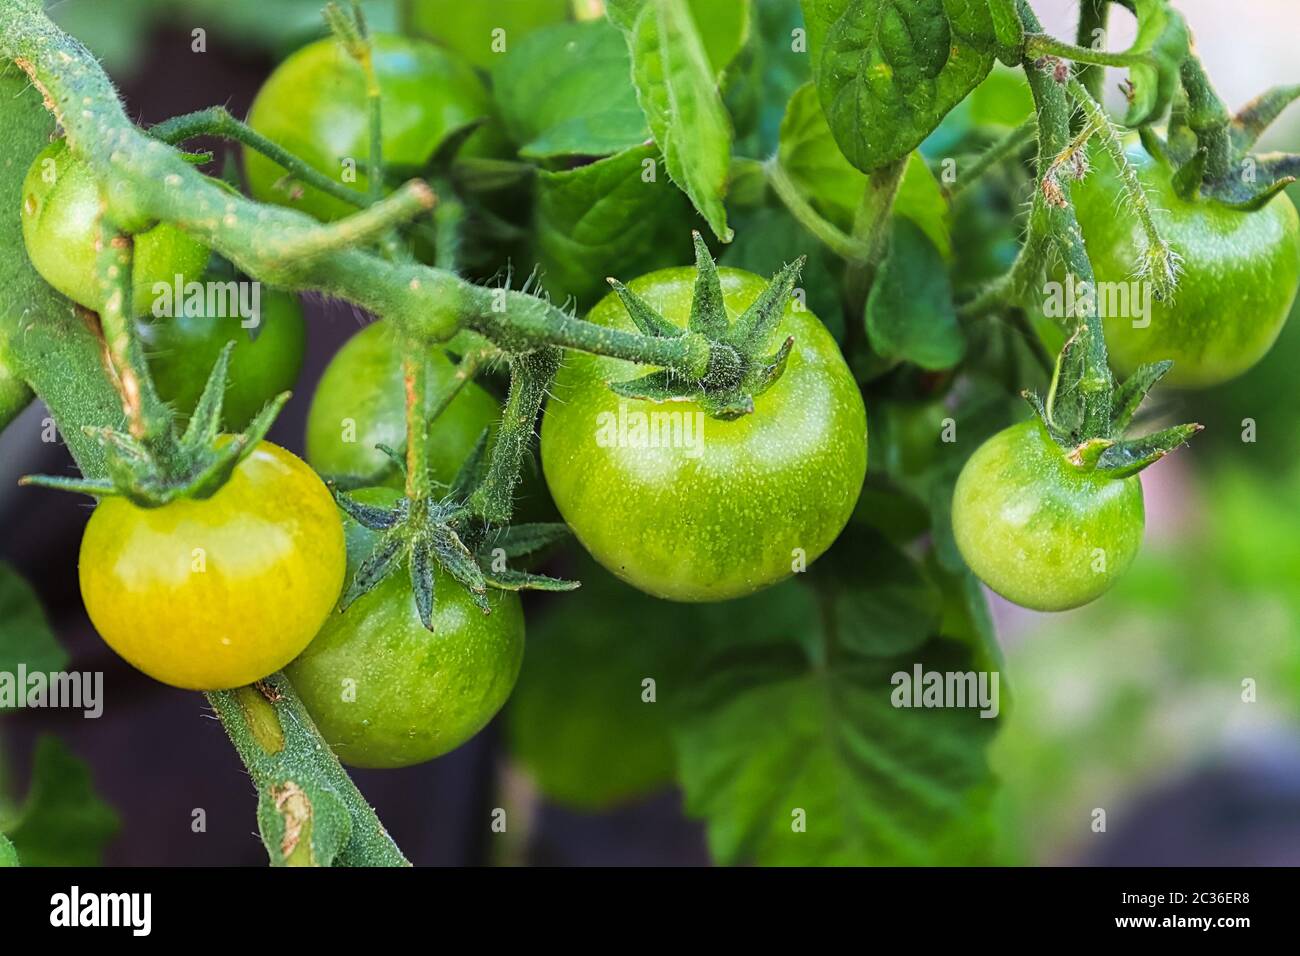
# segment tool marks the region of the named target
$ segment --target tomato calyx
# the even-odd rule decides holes
[[[694,380],[666,368],[632,380],[609,383],[611,390],[624,397],[655,402],[690,401],[700,404],[710,416],[727,421],[754,412],[753,397],[765,391],[782,376],[795,339],[787,337],[773,354],[765,352],[768,339],[780,320],[803,265],[803,257],[779,270],[759,298],[733,322],[727,314],[717,267],[699,232],[694,230],[697,276],[687,329],[676,327],[625,285],[612,278],[608,280],[639,330],[645,335],[664,339],[697,335],[709,342],[709,362],[704,375]]]
[[[483,614],[491,613],[488,589],[567,591],[580,587],[576,582],[509,568],[507,561],[532,555],[568,537],[570,528],[561,522],[492,526],[482,520],[468,503],[485,478],[487,436],[485,432],[443,498],[400,498],[389,508],[364,503],[331,485],[337,505],[358,524],[380,535],[372,550],[359,565],[340,602],[341,612],[405,563],[409,573],[417,611],[424,628],[433,631],[436,571],[438,566],[463,587]],[[404,459],[393,450],[381,447],[405,471]]]
[[[1102,381],[1090,377],[1086,354],[1089,344],[1089,330],[1083,326],[1069,338],[1058,357],[1046,401],[1030,391],[1022,392],[1069,463],[1081,471],[1094,471],[1119,480],[1135,475],[1185,443],[1204,426],[1194,423],[1178,425],[1144,436],[1132,438],[1123,437],[1146,396],[1174,364],[1167,360],[1142,366],[1124,382],[1117,384],[1108,373]]]
[[[1173,169],[1173,185],[1183,200],[1208,199],[1241,211],[1254,211],[1264,206],[1300,176],[1300,155],[1281,153],[1253,154],[1252,149],[1262,134],[1291,102],[1300,97],[1300,86],[1281,86],[1263,93],[1230,118],[1198,66],[1184,76],[1184,86],[1191,84],[1181,104],[1176,103],[1165,139],[1148,126],[1140,130],[1143,146],[1151,155]],[[1215,117],[1207,123],[1202,113]]]
[[[213,496],[226,482],[234,470],[262,442],[290,395],[286,390],[274,398],[255,416],[244,431],[231,435],[220,432],[232,342],[223,347],[184,431],[180,433],[174,415],[160,441],[146,442],[128,433],[109,428],[85,427],[85,433],[98,441],[103,449],[106,480],[39,475],[25,476],[19,483],[90,495],[97,498],[120,496],[143,508],[160,507],[182,498],[202,500]]]

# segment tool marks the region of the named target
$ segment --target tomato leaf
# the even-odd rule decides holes
[[[688,812],[706,819],[710,849],[718,863],[773,865],[904,865],[988,862],[992,825],[988,811],[992,781],[984,753],[998,721],[979,717],[978,709],[894,707],[894,674],[910,680],[914,671],[971,672],[975,665],[968,649],[948,641],[934,641],[899,657],[866,658],[839,647],[821,647],[806,633],[803,648],[788,634],[785,639],[730,648],[705,662],[682,713],[675,739]]]
[[[1170,6],[1166,0],[1136,0],[1135,11],[1138,23],[1138,31],[1131,53],[1149,53],[1156,61],[1155,65],[1139,64],[1130,68],[1130,77],[1133,87],[1132,99],[1125,123],[1130,126],[1137,126],[1159,119],[1168,108],[1178,88],[1180,70],[1189,48],[1189,32],[1181,14]]]
[[[44,736],[38,742],[34,756],[31,782],[25,803],[13,821],[3,826],[26,866],[93,866],[101,863],[103,850],[120,828],[117,814],[95,794],[89,768],[56,737]]]
[[[852,233],[855,217],[870,183],[869,177],[849,163],[835,141],[818,100],[816,88],[810,83],[797,90],[791,98],[781,125],[777,157],[784,171],[819,213],[845,233]],[[894,201],[894,212],[911,220],[922,229],[946,259],[951,255],[949,206],[936,180],[918,153],[913,153],[908,161]]]
[[[0,673],[16,674],[20,664],[29,672],[47,673],[62,670],[67,664],[68,656],[51,631],[35,594],[16,572],[7,565],[0,563]],[[7,709],[0,705],[0,712]]]
[[[654,146],[639,146],[599,161],[567,171],[539,173],[534,214],[534,254],[542,266],[545,289],[558,300],[573,295],[581,309],[591,305],[607,292],[606,277],[616,274],[632,277],[660,267],[690,261],[689,235],[681,223],[690,218],[690,208],[681,192],[663,177],[660,157]]]
[[[945,115],[986,77],[1001,46],[988,0],[803,0],[815,82],[833,135],[849,162],[867,173],[900,160],[934,130]]]
[[[890,656],[913,650],[935,633],[940,619],[940,593],[910,558],[876,530],[853,523],[809,574],[809,580],[822,596],[824,612],[829,616],[831,628],[844,646],[864,656]]]
[[[483,2],[448,3],[444,0],[413,0],[398,7],[406,6],[403,31],[430,38],[451,49],[480,68],[490,68],[504,57],[513,57],[526,37],[539,28],[565,21],[570,9],[570,0],[515,0],[509,3]],[[382,16],[388,4],[367,4],[366,17]],[[296,0],[307,3],[319,23],[319,0]],[[372,30],[383,29],[372,23]],[[230,0],[215,0],[221,4]]]
[[[528,631],[529,649],[507,712],[509,740],[513,756],[529,771],[542,794],[559,803],[583,809],[604,809],[671,785],[676,765],[670,735],[672,701],[682,693],[682,673],[699,649],[693,607],[656,600],[618,581],[595,562],[584,558],[578,574],[583,583],[581,598],[553,604]],[[653,681],[653,700],[646,700],[647,680]],[[628,621],[637,621],[636,635],[628,633]]]
[[[988,0],[989,9],[993,24],[997,45],[997,56],[1005,65],[1013,67],[1020,65],[1023,53],[1024,37],[1024,28],[1016,9],[1014,0]]]
[[[803,18],[798,4],[784,0],[757,0],[753,5],[750,40],[727,73],[726,103],[737,129],[736,152],[743,156],[766,158],[776,151],[780,126],[789,97],[811,76],[806,50],[797,47],[792,38],[803,28]],[[734,181],[728,199],[734,199],[735,187]]]
[[[645,0],[627,34],[638,98],[654,138],[663,155],[668,174],[688,196],[719,239],[727,243],[732,237],[723,202],[729,169],[732,129],[718,90],[715,71],[685,0]],[[627,23],[622,14],[610,10],[614,23]]]
[[[560,156],[606,156],[645,142],[650,134],[631,79],[631,60],[623,35],[605,20],[559,25],[542,29],[519,41],[511,55],[498,61],[500,65],[493,71],[493,88],[505,127],[525,158],[544,159]]]
[[[868,337],[874,349],[885,358],[911,362],[927,370],[947,369],[959,362],[965,352],[965,341],[953,306],[951,286],[942,257],[926,235],[910,220],[899,217],[893,223],[891,252],[881,268],[867,301],[865,320]]]

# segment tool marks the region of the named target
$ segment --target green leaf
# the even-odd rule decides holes
[[[47,673],[64,670],[69,657],[51,632],[35,594],[16,572],[6,564],[0,563],[0,673],[16,674],[20,664],[29,672]],[[6,709],[0,705],[0,713]]]
[[[989,10],[993,21],[994,31],[997,42],[997,56],[1006,66],[1013,67],[1019,66],[1023,57],[1024,33],[1023,25],[1016,9],[1015,0],[989,0]]]
[[[867,301],[865,318],[868,337],[874,349],[884,358],[911,362],[929,371],[950,368],[963,358],[965,342],[952,301],[952,291],[942,256],[922,231],[908,219],[896,218],[893,225],[891,252],[881,268]]]
[[[585,557],[578,572],[584,586],[577,595],[552,604],[529,629],[529,649],[507,711],[508,735],[513,757],[529,771],[543,795],[561,804],[586,809],[604,809],[671,785],[676,765],[670,737],[672,701],[682,693],[682,672],[699,649],[691,606],[655,600],[623,584]],[[655,702],[644,701],[646,679],[655,681]],[[636,620],[635,634],[627,628],[630,620]]]
[[[117,814],[95,794],[89,770],[57,737],[43,736],[37,744],[33,764],[31,785],[25,802],[15,820],[3,827],[27,866],[92,866],[101,864],[103,850],[119,829]]]
[[[639,102],[662,154],[669,174],[691,200],[718,238],[727,243],[732,238],[723,201],[729,168],[732,133],[730,121],[721,100],[713,67],[685,0],[646,0],[628,35]]]
[[[706,819],[710,849],[718,863],[772,865],[907,865],[980,863],[990,859],[991,824],[988,809],[992,781],[984,753],[998,721],[979,717],[977,709],[893,707],[894,674],[910,676],[918,663],[923,671],[968,672],[975,668],[968,649],[938,640],[901,657],[869,659],[849,653],[806,653],[797,643],[787,640],[733,648],[705,662],[676,734],[680,772],[688,812]]]
[[[526,37],[541,27],[565,21],[570,13],[570,0],[507,0],[460,2],[444,0],[410,0],[405,30],[435,40],[482,68],[490,68],[503,58],[513,56]],[[388,4],[367,5],[367,17],[371,14],[370,6],[384,7]],[[497,40],[505,40],[505,51],[500,53],[500,44]],[[318,9],[321,5],[320,0],[309,0]]]
[[[505,128],[525,158],[544,159],[566,156],[606,156],[645,142],[650,134],[631,79],[631,61],[624,36],[606,20],[558,25],[542,29],[521,40],[510,56],[499,59],[493,75],[493,88]]]
[[[1189,32],[1181,14],[1170,6],[1166,0],[1136,0],[1135,11],[1138,23],[1137,35],[1131,52],[1151,54],[1156,60],[1156,65],[1137,65],[1130,68],[1130,78],[1133,85],[1133,98],[1124,123],[1129,126],[1139,126],[1159,119],[1169,107],[1178,88],[1180,69],[1189,49]]]
[[[815,81],[833,136],[850,163],[867,173],[897,161],[920,144],[951,110],[989,74],[1000,44],[987,0],[803,0]]]
[[[750,18],[751,0],[685,0],[685,5],[692,19],[714,73],[720,76],[732,62],[744,46],[748,38]],[[655,0],[607,0],[607,15],[610,22],[624,31],[631,32],[634,28],[638,17],[646,6],[654,4]]]
[[[832,548],[809,572],[809,580],[822,596],[823,607],[839,643],[863,656],[891,656],[915,649],[936,633],[940,618],[940,592],[909,557],[873,528],[850,524]]]
[[[591,306],[609,290],[605,278],[615,274],[632,276],[690,260],[689,238],[681,223],[690,219],[690,208],[683,195],[663,176],[656,148],[642,145],[588,165],[561,172],[540,172],[538,179],[534,221],[534,254],[542,269],[545,288],[557,301],[573,295],[581,309]]]
[[[852,233],[856,216],[870,182],[870,178],[847,161],[833,137],[818,99],[815,87],[810,82],[796,91],[789,102],[781,127],[777,158],[785,172],[819,213],[845,233]],[[948,204],[935,178],[918,153],[913,153],[905,168],[894,203],[895,214],[909,218],[922,229],[946,259],[951,255]]]
[[[803,29],[803,19],[798,3],[791,0],[757,0],[753,5],[751,38],[727,74],[726,103],[737,129],[736,152],[742,156],[766,159],[776,150],[780,126],[788,101],[797,88],[809,80],[811,73],[806,50],[794,43],[795,31]],[[728,199],[734,199],[736,188],[734,181]]]

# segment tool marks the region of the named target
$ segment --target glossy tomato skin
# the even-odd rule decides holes
[[[407,569],[402,566],[340,613],[333,613],[310,646],[285,670],[323,735],[342,761],[354,767],[393,768],[424,762],[455,749],[482,729],[504,704],[517,681],[524,650],[524,618],[517,593],[490,590],[491,614],[484,615],[456,581],[438,571],[432,633],[423,627],[416,610]],[[345,518],[350,576],[374,544],[374,533]],[[377,488],[355,491],[356,499],[374,505],[391,505],[399,495],[391,489]]]
[[[952,518],[957,545],[968,565],[983,582],[1006,599],[1033,610],[1060,611],[1086,604],[1105,592],[1128,568],[1138,552],[1143,535],[1144,517],[1141,483],[1136,476],[1115,480],[1072,467],[1037,418],[1005,429],[986,441],[965,464],[954,491]]]
[[[796,311],[790,304],[768,343],[773,352],[787,334],[796,338],[785,372],[769,390],[755,397],[755,412],[730,422],[708,418],[695,403],[655,403],[619,398],[606,383],[635,378],[645,371],[628,362],[569,352],[552,390],[542,427],[542,467],[559,511],[588,551],[613,573],[653,596],[682,601],[719,601],[751,593],[789,576],[800,558],[810,562],[826,550],[846,524],[862,488],[867,456],[867,421],[861,395],[831,335],[810,311]],[[672,323],[684,327],[689,317],[695,270],[678,268],[653,272],[629,285]],[[740,269],[719,269],[728,311],[734,319],[763,292],[767,281]],[[640,447],[631,415],[673,415],[660,421],[681,428],[668,447]],[[635,330],[621,302],[612,294],[594,307],[587,319],[600,325]]]
[[[401,344],[392,326],[381,320],[360,330],[342,347],[328,366],[315,393],[308,416],[306,448],[308,461],[322,474],[332,477],[349,476],[400,487],[403,478],[390,459],[375,447],[380,443],[400,452],[404,449],[406,432]],[[476,383],[467,384],[430,426],[428,445],[430,473],[435,481],[449,484],[485,429],[495,426],[501,414],[495,399]],[[427,404],[430,410],[454,380],[455,366],[441,350],[429,349]]]
[[[262,288],[261,309],[257,327],[244,329],[240,315],[185,315],[142,318],[136,325],[159,396],[187,418],[193,411],[222,349],[230,342],[236,343],[230,355],[228,382],[223,405],[223,422],[229,431],[242,430],[263,407],[277,395],[293,387],[301,370],[306,340],[306,327],[301,306],[296,295]]]
[[[1163,382],[1189,388],[1207,387],[1232,379],[1252,367],[1267,353],[1282,329],[1300,286],[1300,220],[1289,197],[1280,193],[1260,210],[1245,213],[1210,199],[1183,200],[1173,187],[1171,167],[1135,145],[1127,153],[1150,197],[1157,226],[1181,258],[1183,272],[1171,303],[1152,300],[1149,326],[1134,328],[1134,316],[1105,318],[1103,324],[1113,366],[1126,376],[1142,364],[1171,358],[1175,364]],[[1133,213],[1122,200],[1123,192],[1114,162],[1103,154],[1095,156],[1095,168],[1072,192],[1091,261],[1099,282],[1130,282],[1147,242]]]
[[[102,305],[96,269],[100,191],[90,167],[69,150],[65,140],[58,140],[44,149],[31,164],[23,185],[22,223],[25,247],[34,267],[49,284],[70,299],[88,309],[99,311]],[[184,283],[200,278],[210,256],[208,248],[173,225],[161,223],[133,237],[132,311],[139,316],[150,312],[156,283],[174,286],[178,274]]]
[[[333,38],[323,38],[293,53],[270,75],[254,101],[247,120],[253,128],[345,186],[364,193],[368,190],[365,166],[369,153],[370,121],[364,71]],[[374,64],[381,90],[384,162],[393,166],[416,166],[425,163],[450,134],[492,113],[488,91],[472,68],[453,54],[423,40],[380,34],[374,36]],[[297,208],[327,222],[355,212],[357,208],[309,187],[297,199],[278,186],[287,171],[255,151],[244,150],[247,179],[254,199]],[[475,132],[462,149],[462,155],[476,155],[494,151],[495,133],[489,128]],[[355,160],[355,181],[345,181],[344,159]]]
[[[105,641],[133,666],[165,684],[193,690],[217,690],[247,685],[285,666],[310,642],[334,606],[341,589],[346,560],[339,512],[328,490],[304,462],[279,447],[263,441],[235,470],[227,484],[208,500],[182,500],[154,509],[140,508],[121,498],[105,498],[92,514],[81,544],[79,572],[82,596],[92,622]]]

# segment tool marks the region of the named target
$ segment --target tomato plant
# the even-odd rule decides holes
[[[344,579],[344,536],[333,504],[322,483],[299,458],[266,442],[240,463],[222,489],[206,500],[177,502],[149,510],[112,497],[98,505],[87,525],[80,552],[79,571],[83,600],[93,623],[104,640],[133,665],[158,680],[188,689],[215,690],[236,687],[261,679],[288,663],[311,641],[333,606]]]
[[[681,402],[669,407],[618,396],[607,387],[633,370],[616,359],[575,357],[560,372],[542,426],[543,471],[558,508],[585,547],[613,573],[655,596],[679,600],[723,600],[750,593],[790,575],[802,560],[812,561],[827,549],[851,515],[866,470],[867,424],[861,397],[833,339],[812,313],[787,306],[772,335],[775,341],[792,335],[797,343],[780,380],[754,400],[753,412],[731,421],[712,419],[697,403]],[[687,268],[656,272],[630,283],[629,288],[673,325],[684,327],[691,312],[695,273]],[[767,286],[762,278],[739,270],[718,270],[727,312],[738,316],[754,303]],[[611,292],[587,317],[600,326],[635,328],[620,297]],[[620,501],[613,511],[596,503]]]
[[[230,380],[225,391],[224,408],[225,421],[234,428],[244,428],[276,395],[294,386],[301,368],[305,346],[306,328],[301,306],[294,295],[264,289],[257,319],[248,319],[227,308],[225,314],[209,315],[206,303],[199,313],[141,319],[137,326],[151,372],[161,398],[187,417],[199,403],[205,378],[227,343],[235,343],[229,357]]]
[[[90,168],[70,152],[64,139],[51,143],[31,162],[22,190],[22,235],[29,258],[43,278],[62,294],[88,309],[98,309],[104,298],[98,287],[95,265],[102,186]],[[131,301],[137,315],[151,311],[157,283],[172,288],[179,281],[183,285],[203,272],[209,257],[208,248],[176,226],[161,222],[134,236]]]
[[[499,591],[487,615],[448,577],[439,577],[438,586],[447,596],[438,603],[431,630],[423,625],[413,604],[409,576],[400,574],[391,576],[340,613],[330,616],[317,637],[286,671],[326,739],[345,763],[359,767],[399,767],[426,761],[458,747],[485,726],[507,700],[518,676],[524,650],[524,619],[517,595]],[[374,534],[353,521],[346,522],[352,571],[373,543]],[[353,496],[363,504],[390,505],[401,496],[392,489],[362,489]]]
[[[507,733],[475,740],[476,766],[524,768],[545,800],[590,811],[635,804],[672,785],[720,864],[942,865],[1020,862],[1002,839],[989,748],[1004,722],[996,678],[1023,677],[998,640],[988,595],[1044,612],[1079,607],[1143,575],[1144,469],[1152,507],[1216,508],[1178,477],[1216,473],[1204,444],[1161,463],[1198,433],[1207,398],[1190,390],[1171,405],[1156,385],[1206,386],[1246,373],[1273,346],[1300,284],[1300,221],[1284,195],[1300,159],[1254,148],[1300,87],[1279,87],[1232,115],[1215,92],[1180,13],[1165,0],[1123,2],[1138,23],[1130,49],[1106,50],[1109,2],[1079,3],[1078,46],[1048,34],[1027,0],[875,4],[841,0],[513,0],[325,6],[325,27],[265,76],[245,122],[218,105],[142,127],[130,118],[158,114],[152,100],[125,103],[97,60],[31,0],[0,0],[0,427],[64,442],[77,467],[22,482],[94,498],[79,565],[83,600],[95,629],[128,663],[165,684],[204,690],[257,789],[257,825],[273,864],[404,864],[407,859],[342,766],[397,769],[451,753],[508,708]],[[63,666],[30,591],[0,567],[0,662]],[[330,359],[312,394],[288,395],[303,373],[306,316],[322,298],[344,303],[364,325]],[[37,862],[60,859],[9,814],[0,812],[0,857]],[[210,252],[240,291],[261,291],[260,322],[217,309]],[[265,441],[288,402],[305,426],[305,462]],[[535,452],[559,514],[522,514]],[[155,287],[192,281],[204,309],[153,309]],[[1102,107],[1102,69],[1127,70],[1124,117]],[[65,845],[100,847],[109,826],[93,811]],[[1242,413],[1242,457],[1278,419]],[[1049,315],[1053,285],[1102,290]],[[276,38],[296,35],[277,4],[255,15]],[[981,705],[952,693],[954,675],[974,679]],[[192,41],[231,44],[227,20]],[[1132,315],[1107,311],[1123,283]],[[507,856],[547,839],[503,841]],[[224,84],[209,102],[239,100]]]

